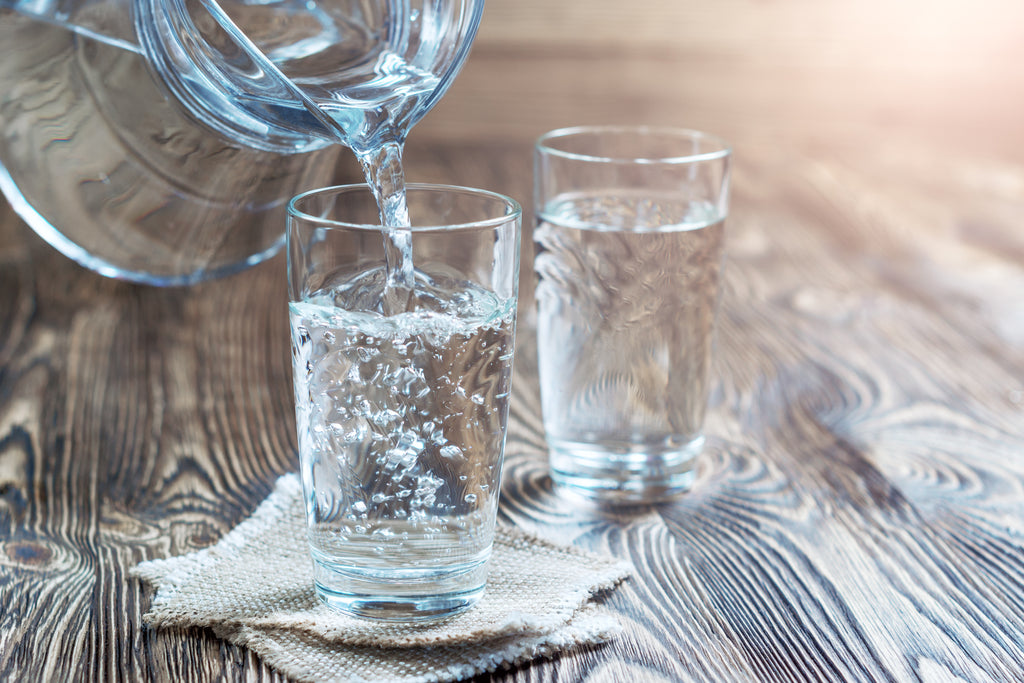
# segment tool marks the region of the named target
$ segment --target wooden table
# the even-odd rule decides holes
[[[532,310],[523,306],[501,516],[508,522],[633,560],[637,575],[605,598],[626,630],[613,644],[479,679],[517,681],[1011,681],[1024,679],[1024,79],[1020,78],[1024,8],[1007,0],[962,4],[753,2],[565,2],[492,0],[474,54],[449,96],[413,133],[406,155],[411,179],[467,183],[530,199],[530,140],[548,128],[575,123],[650,122],[705,128],[735,141],[734,191],[707,447],[692,494],[671,505],[596,515],[557,498],[546,475],[535,371]],[[0,680],[280,680],[252,654],[200,630],[156,633],[140,624],[151,595],[126,573],[136,562],[206,548],[251,513],[279,475],[296,469],[283,262],[280,258],[230,279],[183,290],[150,289],[102,279],[53,252],[4,206],[0,210]],[[522,297],[533,294],[526,250]]]

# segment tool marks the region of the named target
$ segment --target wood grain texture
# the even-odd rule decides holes
[[[632,560],[636,576],[602,600],[621,617],[626,633],[610,645],[478,678],[482,681],[1015,681],[1024,679],[1024,175],[1024,84],[1014,72],[1021,56],[1020,4],[999,0],[968,6],[759,2],[491,2],[470,64],[440,106],[413,131],[406,156],[411,180],[461,183],[506,192],[530,207],[532,138],[550,126],[609,121],[672,123],[713,130],[736,141],[732,208],[707,445],[693,492],[675,504],[600,512],[554,496],[546,472],[538,396],[527,240],[512,418],[500,515],[520,527]],[[140,622],[151,595],[126,573],[138,561],[208,547],[254,510],[280,474],[296,469],[283,266],[281,258],[229,279],[184,290],[154,290],[106,280],[79,268],[44,245],[3,205],[0,209],[0,681],[282,681],[256,657],[203,631],[153,632]],[[358,170],[345,162],[338,175],[351,178]]]

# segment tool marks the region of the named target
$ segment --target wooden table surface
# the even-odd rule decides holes
[[[675,504],[598,514],[558,499],[546,474],[535,370],[529,248],[526,252],[513,408],[500,515],[514,524],[632,560],[637,575],[605,598],[626,629],[617,642],[479,679],[501,681],[1024,681],[1024,76],[1024,6],[1011,0],[839,3],[667,0],[569,2],[491,0],[471,60],[445,100],[412,133],[406,156],[410,179],[474,184],[530,201],[531,139],[548,128],[581,123],[660,123],[707,129],[735,141],[734,191],[728,229],[728,256],[706,448],[693,492]],[[233,278],[185,289],[154,289],[103,279],[54,252],[0,204],[0,680],[63,681],[282,680],[253,655],[204,631],[156,632],[140,623],[152,594],[126,573],[140,560],[176,555],[211,545],[252,512],[279,475],[296,469],[284,270],[281,257]]]

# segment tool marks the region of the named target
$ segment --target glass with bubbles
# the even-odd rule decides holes
[[[494,529],[509,408],[518,285],[521,209],[513,199],[482,190],[436,185],[408,185],[411,253],[413,287],[395,286],[393,241],[384,237],[392,228],[379,226],[376,200],[367,185],[324,188],[297,196],[288,207],[288,274],[298,445],[317,595],[327,604],[357,616],[393,621],[418,621],[445,617],[471,607],[483,593]]]

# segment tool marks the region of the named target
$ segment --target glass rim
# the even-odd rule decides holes
[[[366,183],[351,183],[316,188],[299,193],[290,199],[287,205],[287,214],[289,218],[295,218],[325,227],[380,231],[382,229],[402,228],[416,232],[485,229],[496,227],[514,220],[521,220],[523,210],[518,201],[506,195],[488,190],[457,185],[432,183],[407,183],[405,187],[406,191],[420,191],[441,192],[453,194],[465,194],[497,200],[507,209],[505,214],[472,221],[431,225],[416,225],[414,221],[412,226],[383,226],[379,223],[359,223],[333,219],[310,214],[298,207],[299,203],[311,196],[332,193],[337,194],[358,191],[365,191],[373,196],[370,186]]]
[[[603,163],[668,164],[679,164],[718,160],[729,157],[733,151],[731,147],[722,137],[694,129],[666,126],[629,125],[583,125],[554,129],[543,134],[536,140],[535,151],[565,159]],[[651,157],[625,156],[609,156],[566,151],[550,145],[552,141],[582,134],[605,134],[620,135],[627,134],[639,137],[654,135],[660,135],[688,140],[699,140],[711,143],[718,148],[711,151],[688,154]]]

